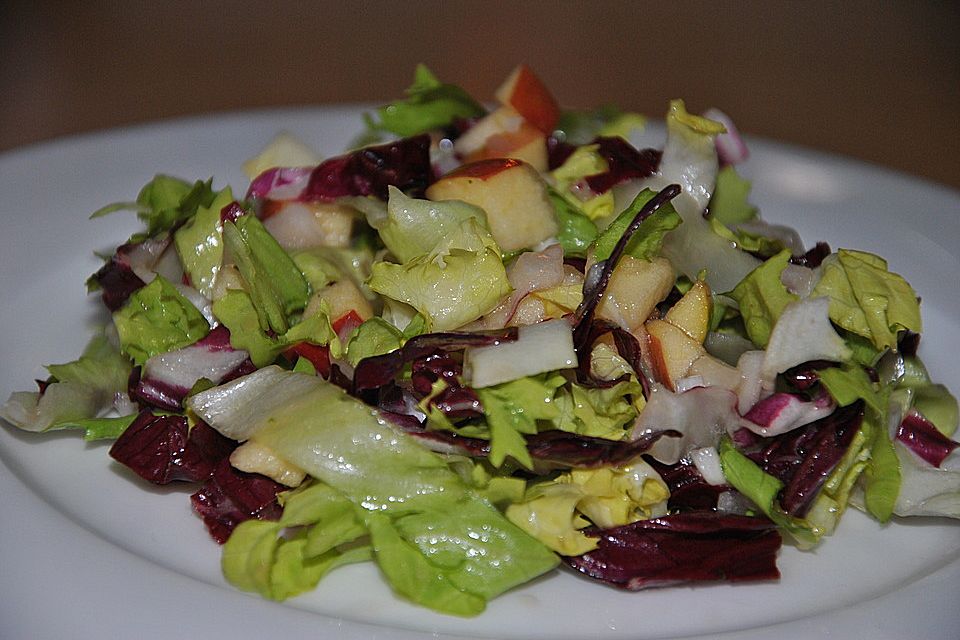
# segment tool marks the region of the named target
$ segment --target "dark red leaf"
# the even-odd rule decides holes
[[[691,512],[636,522],[619,528],[599,531],[584,531],[588,535],[599,538],[597,549],[580,556],[564,558],[567,564],[583,574],[621,588],[632,590],[701,581],[738,581],[771,580],[779,578],[776,557],[781,544],[781,538],[774,525],[766,519],[743,516],[723,515],[712,512]]]
[[[933,466],[939,468],[945,458],[960,445],[939,431],[936,426],[915,410],[910,410],[901,422],[896,433],[896,439],[904,444],[917,455]]]
[[[230,465],[229,460],[225,458],[216,468],[201,488],[190,497],[194,510],[203,520],[212,537],[219,543],[224,543],[238,524],[249,519],[278,520],[283,511],[276,498],[277,494],[289,488],[261,475],[242,472],[235,469]]]

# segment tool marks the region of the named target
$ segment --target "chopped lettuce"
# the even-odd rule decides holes
[[[221,268],[224,250],[221,217],[221,210],[233,201],[232,190],[228,187],[217,193],[210,206],[199,206],[194,215],[174,233],[174,242],[177,252],[192,285],[206,297],[211,298],[216,278]]]
[[[223,222],[223,235],[226,245],[233,255],[246,287],[258,315],[260,326],[264,331],[271,330],[277,333],[284,333],[289,329],[291,316],[305,308],[310,293],[309,285],[296,264],[264,227],[254,215],[243,215],[234,223],[229,221]]]
[[[841,369],[837,368],[822,369],[819,373],[820,381],[841,407],[863,399],[867,408],[861,428],[868,436],[869,459],[862,475],[864,494],[864,503],[868,512],[880,522],[887,522],[893,513],[901,483],[901,469],[894,447],[886,427],[888,419],[888,408],[890,401],[890,388],[877,385],[871,381],[865,370],[857,366],[848,366]]]
[[[880,350],[897,347],[897,330],[905,329],[920,333],[922,329],[918,298],[911,286],[899,275],[889,271],[883,259],[870,253],[841,249],[836,254],[825,259],[822,266],[823,274],[813,291],[814,296],[830,296],[830,319],[845,330],[869,339]]]
[[[116,397],[121,394],[125,396],[131,369],[130,360],[121,354],[104,334],[93,338],[78,360],[46,367],[53,379],[47,383],[44,392],[14,392],[0,410],[0,417],[20,428],[30,431],[41,431],[65,429],[83,429],[87,440],[110,439],[117,437],[135,416],[116,418],[98,418],[102,414],[113,407]]]
[[[467,615],[480,612],[483,602],[554,567],[559,560],[548,550],[512,524],[473,491],[440,458],[382,419],[375,410],[347,395],[340,388],[322,379],[269,367],[254,373],[275,376],[273,385],[286,386],[294,380],[305,389],[289,401],[260,416],[252,429],[251,440],[262,444],[342,494],[358,509],[371,533],[375,556],[388,580],[399,593],[427,607]],[[225,404],[241,411],[244,403],[258,403],[264,389],[249,392],[250,385],[231,384],[211,402],[191,405],[198,415],[216,429],[220,427]],[[274,529],[266,534],[271,541],[263,546],[273,545],[278,533]],[[262,552],[253,543],[248,554],[251,558]],[[430,584],[419,584],[425,578]]]
[[[590,217],[579,206],[571,202],[553,188],[548,188],[548,196],[554,208],[558,227],[557,240],[563,249],[565,256],[575,256],[584,257],[589,246],[595,240],[598,233],[597,227]]]
[[[259,368],[272,363],[283,350],[299,342],[307,342],[317,345],[331,345],[331,352],[335,355],[339,355],[341,345],[339,339],[330,322],[328,305],[323,300],[318,310],[310,316],[302,319],[281,335],[270,335],[261,328],[258,314],[250,295],[240,290],[230,290],[212,305],[213,313],[230,331],[230,344],[236,349],[241,349],[248,352],[253,363]]]
[[[484,114],[484,108],[461,88],[454,85],[441,83],[427,67],[421,64],[415,70],[414,82],[407,90],[407,98],[382,107],[377,110],[378,121],[369,118],[368,124],[372,130],[384,130],[402,137],[407,137],[447,126],[460,118],[473,118]]]
[[[638,410],[632,399],[638,398],[642,407],[643,399],[642,389],[636,378],[632,376],[609,387],[585,387],[573,382],[556,397],[555,402],[559,410],[559,415],[555,422],[556,428],[584,435],[615,440],[621,440],[626,434],[626,430],[638,416]]]
[[[135,234],[130,240],[136,242],[170,230],[193,216],[199,207],[208,207],[216,196],[211,187],[212,180],[198,181],[192,184],[180,179],[163,175],[158,175],[141,189],[136,201],[132,203],[122,202],[109,205],[100,209],[92,214],[91,218],[99,217],[120,210],[132,210],[137,212],[138,218],[147,225],[146,232]]]
[[[348,342],[346,349],[347,358],[351,365],[355,366],[361,359],[390,352],[401,347],[404,340],[404,333],[380,317],[374,317],[363,322]]]
[[[559,418],[559,411],[554,400],[557,389],[566,381],[561,375],[544,375],[546,376],[527,377],[476,390],[484,409],[491,440],[490,463],[499,468],[509,455],[527,469],[533,469],[533,464],[523,436],[537,433],[537,420],[551,420]]]
[[[119,338],[122,351],[131,356],[136,364],[142,366],[153,356],[190,345],[204,337],[209,331],[209,324],[200,311],[169,282],[159,274],[151,283],[134,292],[123,307],[113,313],[113,319]]]
[[[752,220],[757,217],[757,209],[747,201],[751,187],[751,182],[741,177],[732,164],[718,170],[715,189],[709,204],[711,218],[727,226],[734,225]]]
[[[394,187],[390,187],[386,218],[376,227],[383,242],[395,257],[402,263],[431,252],[451,234],[456,232],[467,219],[476,219],[480,227],[487,229],[486,214],[482,209],[467,203],[456,200],[437,202],[420,199],[410,198]]]
[[[368,286],[378,293],[411,306],[419,312],[434,331],[442,331],[456,328],[476,319],[492,310],[511,289],[500,254],[488,231],[480,226],[475,218],[468,218],[449,236],[432,253],[420,256],[402,264],[380,262],[374,263]]]
[[[728,294],[738,302],[748,336],[753,343],[761,348],[766,346],[776,322],[787,305],[794,301],[799,300],[797,296],[789,292],[781,281],[781,275],[790,260],[790,252],[785,250],[763,263],[751,272]]]
[[[669,202],[662,205],[655,213],[644,220],[627,245],[625,253],[639,259],[649,260],[657,255],[667,233],[681,225],[682,219]],[[649,189],[645,189],[637,195],[629,207],[616,217],[597,238],[594,247],[594,258],[599,261],[607,259],[635,216],[657,193]]]

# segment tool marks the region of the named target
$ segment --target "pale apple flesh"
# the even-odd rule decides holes
[[[537,170],[528,164],[514,159],[490,159],[464,165],[441,178],[427,189],[426,196],[431,200],[460,200],[484,209],[490,230],[499,247],[508,252],[533,247],[548,239],[555,237],[558,231],[554,210],[547,194],[547,185]]]
[[[692,338],[702,344],[706,338],[709,328],[713,305],[712,295],[709,286],[703,280],[698,280],[667,312],[664,319],[668,322],[679,328]]]
[[[632,330],[641,325],[650,317],[659,303],[667,297],[674,285],[676,274],[671,264],[665,259],[656,257],[653,261],[642,260],[626,255],[621,257],[612,274],[602,301],[597,308],[597,317],[613,322],[626,329]]]

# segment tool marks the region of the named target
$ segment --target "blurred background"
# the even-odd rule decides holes
[[[490,100],[496,87],[519,61],[528,62],[566,106],[585,107],[610,102],[657,117],[664,112],[669,98],[683,97],[693,112],[716,105],[732,116],[743,132],[847,155],[960,188],[960,2],[893,2],[675,1],[659,3],[599,0],[539,2],[457,0],[337,2],[155,0],[151,2],[8,0],[0,4],[0,152],[62,135],[185,115],[276,106],[352,102],[384,102],[403,94],[417,62],[426,63],[442,80],[460,84],[480,99]]]

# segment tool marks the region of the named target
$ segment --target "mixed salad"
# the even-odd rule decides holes
[[[750,183],[736,171],[748,150],[729,117],[716,109],[694,116],[679,99],[668,104],[665,141],[655,149],[631,144],[645,119],[612,108],[566,113],[530,69],[520,65],[498,89],[494,110],[420,66],[405,98],[370,113],[355,150],[325,160],[285,133],[243,166],[251,181],[245,192],[158,174],[133,201],[106,206],[94,216],[133,209],[146,226],[119,247],[89,280],[113,318],[76,361],[50,366],[37,391],[13,393],[0,412],[5,421],[29,432],[79,428],[87,440],[113,439],[110,455],[148,483],[196,482],[191,505],[222,549],[222,571],[232,585],[279,601],[311,590],[328,572],[348,563],[374,562],[397,595],[448,615],[477,615],[491,598],[561,566],[603,583],[630,590],[689,582],[773,580],[782,543],[810,550],[833,532],[847,507],[863,510],[882,523],[896,516],[960,516],[960,463],[957,400],[931,377],[916,354],[922,328],[918,294],[876,254],[817,243],[808,250],[794,230],[764,221],[749,200]]]

